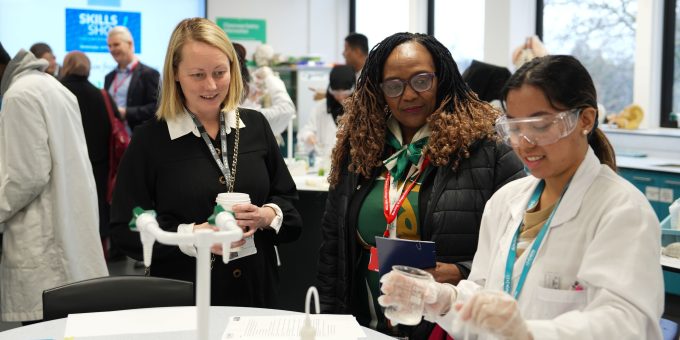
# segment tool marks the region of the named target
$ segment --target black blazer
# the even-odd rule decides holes
[[[226,190],[221,173],[203,139],[190,133],[171,141],[166,121],[153,119],[139,126],[121,162],[113,197],[111,218],[112,238],[123,253],[138,260],[142,260],[142,247],[139,234],[128,229],[133,206],[156,210],[160,227],[167,231],[176,232],[180,223],[204,223],[212,212],[217,194]],[[278,234],[271,230],[260,230],[255,233],[256,254],[224,264],[220,257],[213,262],[211,300],[213,305],[247,306],[272,308],[279,293],[279,281],[277,261],[274,245],[294,241],[301,234],[302,220],[293,204],[298,198],[295,184],[285,164],[269,124],[261,113],[252,110],[240,109],[245,127],[241,128],[234,191],[248,193],[252,203],[259,206],[269,202],[277,204],[283,212],[283,224]],[[194,282],[196,273],[195,258],[183,254],[177,247],[155,243],[150,275]],[[233,162],[234,130],[227,135],[227,151],[230,168]],[[221,148],[219,133],[217,139],[212,141],[216,149]]]
[[[132,129],[143,122],[152,118],[156,112],[157,106],[160,76],[158,71],[139,62],[132,72],[127,98],[126,107],[126,119],[129,127]],[[104,88],[109,91],[116,73],[114,69],[105,76],[105,81]]]

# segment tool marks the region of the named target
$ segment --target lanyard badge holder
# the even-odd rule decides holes
[[[523,219],[516,229],[511,242],[506,263],[503,286],[506,293],[510,294],[517,300],[520,294],[529,271],[532,266],[538,251],[544,239],[547,235],[550,228],[551,222],[556,212],[561,201],[569,186],[569,181],[564,188],[549,217],[544,223],[532,244],[524,264],[518,281],[514,291],[512,291],[512,277],[514,265],[517,257],[517,242],[523,222]],[[528,209],[533,209],[538,203],[545,186],[545,181],[541,180],[534,191],[528,203]]]
[[[418,172],[408,174],[401,186],[398,186],[397,179],[393,178],[388,170],[385,179],[383,195],[383,210],[387,225],[382,237],[397,239],[397,220],[398,212],[406,198],[415,185],[422,174],[429,164],[429,158],[424,158],[421,162]],[[374,271],[379,271],[377,248],[373,245],[370,249],[370,256],[368,269]],[[409,177],[414,177],[411,184],[406,186]]]

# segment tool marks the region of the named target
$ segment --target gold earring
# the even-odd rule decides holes
[[[391,111],[388,105],[387,104],[384,106],[384,110],[385,116],[389,116],[391,113]]]

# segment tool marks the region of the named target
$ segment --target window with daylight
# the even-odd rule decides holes
[[[452,55],[458,66],[461,73],[468,67],[473,59],[483,61],[484,55],[484,37],[485,1],[453,0],[435,0],[434,27],[434,36],[451,51]]]
[[[543,41],[549,54],[571,54],[582,62],[592,76],[597,90],[599,103],[603,106],[606,112],[613,113],[618,112],[633,102],[633,85],[634,81],[636,21],[638,0],[543,0],[542,17]]]
[[[368,38],[369,50],[378,43],[387,37],[395,33],[409,31],[410,14],[409,11],[409,0],[356,0],[356,7],[355,11],[356,19],[356,27],[355,32],[363,34]]]

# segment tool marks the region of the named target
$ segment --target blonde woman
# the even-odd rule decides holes
[[[296,239],[301,231],[301,218],[291,203],[298,198],[295,186],[281,156],[273,134],[264,116],[258,112],[237,107],[242,96],[243,86],[237,57],[230,41],[220,28],[205,18],[194,18],[181,21],[172,33],[166,56],[157,118],[138,127],[120,166],[112,209],[113,236],[124,253],[136,259],[142,259],[140,236],[127,228],[133,206],[157,210],[160,227],[168,231],[191,232],[200,228],[213,228],[205,222],[212,211],[218,193],[230,191],[249,194],[252,204],[234,205],[237,222],[244,230],[244,237],[254,235],[257,253],[225,264],[218,260],[212,263],[212,305],[272,307],[277,293],[278,278],[274,245]],[[149,269],[150,275],[193,281],[195,277],[195,249],[158,245],[154,250],[154,261]],[[215,254],[221,254],[221,249],[212,248]]]

